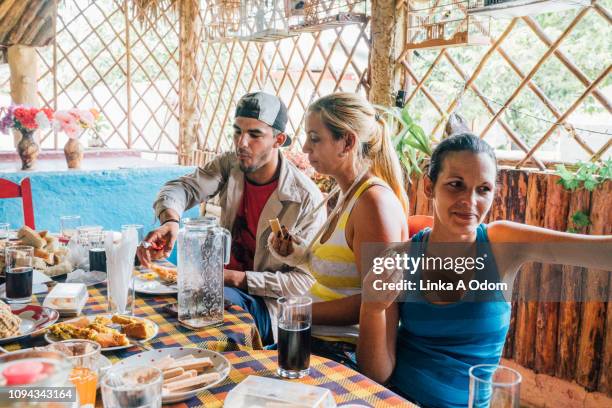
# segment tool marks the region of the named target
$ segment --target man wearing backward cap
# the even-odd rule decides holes
[[[185,211],[218,195],[222,210],[220,225],[232,231],[232,244],[231,259],[224,272],[225,298],[245,309],[253,315],[265,344],[273,343],[276,334],[277,297],[296,296],[306,293],[315,280],[306,270],[283,264],[271,255],[266,246],[271,230],[268,221],[276,218],[290,230],[298,224],[301,235],[296,238],[309,242],[326,219],[324,205],[312,216],[304,217],[316,208],[323,198],[316,185],[282,155],[279,148],[291,145],[291,139],[284,133],[287,121],[287,108],[278,97],[264,92],[255,92],[244,95],[237,104],[233,129],[234,151],[223,153],[193,173],[168,182],[160,191],[153,206],[162,226],[148,233],[145,241],[156,244],[147,248],[138,247],[138,256],[145,267],[151,260],[166,257],[170,254],[178,235],[180,215]],[[162,246],[161,250],[152,249]]]

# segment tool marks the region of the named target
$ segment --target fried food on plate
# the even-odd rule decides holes
[[[164,267],[156,264],[152,264],[150,268],[153,272],[157,273],[160,279],[166,283],[173,284],[177,282],[177,268]]]

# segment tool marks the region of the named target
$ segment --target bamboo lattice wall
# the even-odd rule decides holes
[[[583,26],[593,27],[579,42],[578,46],[587,47],[594,36],[612,34],[611,0],[598,0],[590,7],[563,12],[554,26],[544,26],[537,16],[498,21],[491,33],[491,45],[437,50],[405,50],[401,59],[410,112],[434,138],[439,138],[449,113],[456,110],[471,121],[474,129],[499,149],[514,151],[519,166],[543,167],[550,150],[561,147],[573,154],[572,159],[610,158],[610,126],[592,134],[581,131],[575,116],[593,108],[602,112],[603,122],[611,123],[612,104],[609,99],[612,59],[609,50],[588,61],[578,60],[566,45]],[[106,0],[90,1],[66,0],[59,3],[56,45],[38,49],[41,59],[39,88],[41,102],[60,109],[75,106],[100,108],[105,115],[108,126],[102,133],[107,146],[176,155],[179,148],[179,24],[177,16],[169,10],[163,10],[153,19],[145,16],[146,29],[137,23],[126,6],[127,0]],[[290,108],[289,133],[297,135],[298,145],[303,132],[303,117],[306,106],[317,97],[338,90],[367,93],[370,28],[367,22],[265,43],[239,41],[201,42],[198,51],[198,113],[199,119],[197,149],[218,151],[229,148],[228,132],[236,100],[245,92],[261,89],[280,94]],[[526,130],[520,126],[534,119],[515,108],[527,99],[544,111],[542,121]],[[550,96],[564,82],[576,82],[581,87],[579,92],[559,101]],[[65,143],[64,134],[47,133],[43,138],[43,148],[60,148]],[[564,69],[558,84],[543,83],[541,79],[549,75],[551,64]],[[8,76],[0,73],[0,90],[8,90]],[[397,7],[409,7],[406,0]],[[202,1],[201,16],[206,12]]]
[[[456,110],[472,121],[474,131],[494,145],[517,151],[517,167],[532,166],[543,169],[544,165],[538,155],[555,143],[567,146],[564,151],[573,155],[573,159],[592,160],[610,157],[612,112],[609,90],[612,83],[612,54],[608,45],[598,54],[590,54],[584,61],[574,57],[575,49],[567,48],[570,40],[583,49],[588,49],[597,39],[609,37],[612,25],[611,2],[606,0],[595,0],[591,6],[558,13],[558,25],[544,27],[539,17],[529,16],[511,19],[493,20],[495,30],[489,35],[491,46],[411,50],[407,46],[400,59],[403,66],[408,92],[406,103],[422,120],[423,125],[432,137],[439,138],[450,113]],[[575,115],[593,108],[602,111],[602,133],[583,132],[574,125]],[[512,115],[519,116],[518,121],[533,121],[532,112],[513,109],[526,100],[544,113],[534,131],[521,133]],[[561,100],[553,100],[550,96],[565,83],[578,82],[579,92]],[[467,1],[453,0],[436,0],[433,4],[449,3],[466,11]],[[401,0],[401,7],[412,10],[416,2],[422,4],[424,0]],[[558,73],[557,83],[552,85],[544,79],[553,72]],[[451,92],[440,89],[440,83],[453,84]],[[580,30],[582,38],[573,37]]]

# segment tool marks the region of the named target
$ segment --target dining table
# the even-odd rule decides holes
[[[134,316],[146,318],[156,323],[159,328],[157,335],[145,343],[134,345],[126,349],[104,352],[105,356],[113,363],[148,350],[174,347],[193,348],[201,348],[218,352],[225,356],[232,366],[227,378],[219,384],[199,393],[187,401],[163,406],[179,408],[188,407],[222,407],[227,394],[247,376],[253,375],[277,378],[276,370],[278,366],[276,351],[263,349],[262,341],[252,316],[236,305],[225,306],[223,324],[201,329],[191,329],[180,324],[176,315],[168,312],[166,306],[176,302],[176,295],[149,295],[137,294],[134,306]],[[292,380],[329,389],[338,405],[349,404],[366,407],[410,407],[414,406],[392,391],[343,365],[322,357],[312,355],[310,361],[310,374],[300,379]],[[107,286],[105,282],[88,287],[89,298],[82,312],[83,315],[95,315],[107,313]],[[13,343],[4,344],[4,348],[10,352],[48,344],[41,333]],[[33,303],[42,305],[46,294],[33,295]],[[96,406],[103,407],[99,391]],[[60,317],[60,321],[68,319]]]

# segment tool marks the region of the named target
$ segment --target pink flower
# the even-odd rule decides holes
[[[55,114],[55,119],[58,126],[58,130],[65,132],[69,138],[78,138],[83,130],[79,125],[78,120],[78,116],[75,115],[74,112],[68,111],[57,111]]]
[[[74,123],[69,123],[71,124],[66,125],[63,129],[67,136],[72,139],[78,139],[81,134],[83,130],[78,124]]]
[[[94,116],[91,111],[85,110],[81,110],[80,112],[80,116],[81,126],[88,128],[90,128],[94,126],[95,119]]]

